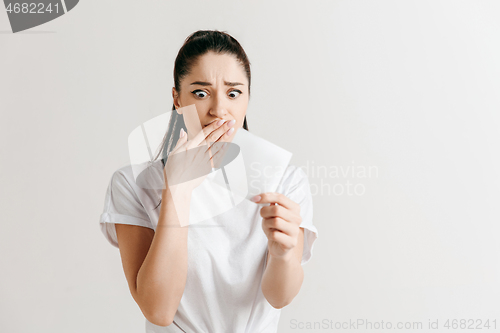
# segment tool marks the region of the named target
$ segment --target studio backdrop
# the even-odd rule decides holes
[[[217,29],[232,34],[244,48],[252,65],[252,90],[247,112],[249,132],[293,154],[290,163],[303,169],[309,180],[314,207],[312,220],[318,232],[310,260],[304,267],[304,282],[293,302],[282,309],[278,332],[400,332],[470,331],[469,327],[500,331],[500,4],[496,1],[53,1],[52,12],[35,22],[21,20],[22,5],[0,8],[0,332],[144,332],[144,317],[130,293],[118,249],[110,245],[99,228],[106,188],[114,171],[130,163],[129,136],[139,125],[172,110],[173,61],[187,36],[200,29]],[[55,2],[66,5],[56,12]]]

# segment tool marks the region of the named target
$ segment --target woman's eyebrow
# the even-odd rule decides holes
[[[224,83],[226,84],[224,85],[233,86],[243,85],[243,83],[235,82],[229,82],[225,81]]]
[[[207,86],[211,86],[211,83],[207,82],[200,81],[196,81],[194,82],[193,82],[189,85],[198,85]]]
[[[207,86],[211,86],[211,83],[209,82],[200,81],[196,81],[194,82],[193,82],[189,85],[198,85]],[[232,82],[224,81],[224,84],[228,86],[232,86],[243,85],[242,83],[236,82]]]

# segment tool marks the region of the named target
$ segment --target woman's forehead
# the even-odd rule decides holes
[[[214,81],[240,82],[246,85],[247,81],[246,74],[241,64],[240,64],[235,56],[228,54],[217,54],[210,52],[199,58],[195,65],[191,69],[190,74],[185,78],[189,80],[188,85],[193,81],[216,82]]]

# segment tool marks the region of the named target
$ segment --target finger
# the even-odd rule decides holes
[[[174,148],[172,149],[171,154],[173,153],[178,149],[185,143],[186,143],[187,139],[187,134],[184,130],[182,127],[180,133],[179,138]]]
[[[216,156],[219,161],[222,158],[227,151],[228,149],[228,144],[227,142],[223,142],[221,141],[216,144],[209,150],[211,153],[211,159],[215,161],[216,161]]]
[[[233,135],[235,130],[234,126],[235,122],[235,120],[230,120],[232,121],[226,121],[223,125],[212,132],[206,137],[206,139],[209,143],[210,147],[217,142],[221,142],[222,138],[230,140],[231,141]]]
[[[252,198],[252,201],[258,203],[258,204],[275,203],[288,209],[292,210],[297,208],[298,204],[283,194],[274,192],[268,192],[266,193],[262,193]],[[256,197],[256,201],[254,200]]]
[[[205,127],[198,133],[195,136],[191,141],[191,146],[198,146],[201,144],[206,144],[206,140],[209,135],[216,130],[220,128],[225,128],[229,129],[229,127],[227,127],[227,123],[224,119],[224,122],[220,121],[216,121]],[[218,132],[222,133],[225,131],[222,129]]]
[[[199,167],[203,167],[205,170],[206,166],[209,170],[213,169],[210,151],[207,151],[204,146],[199,146],[189,150],[193,152],[193,164],[198,166]]]
[[[277,230],[286,234],[290,236],[290,237],[294,237],[296,236],[298,232],[298,228],[289,222],[286,221],[280,218],[266,218],[262,220],[262,224],[264,229],[275,230]]]
[[[266,235],[268,239],[268,240],[277,242],[281,245],[286,249],[290,249],[294,247],[295,246],[295,242],[292,237],[288,236],[288,235],[277,230],[272,230]]]
[[[208,146],[206,150],[207,152],[211,152],[215,153],[218,150],[220,150],[225,142],[219,139],[218,141],[212,142],[210,139],[208,142]]]
[[[266,218],[272,218],[274,217],[281,218],[289,222],[293,222],[295,223],[299,221],[299,217],[297,214],[290,210],[282,206],[278,205],[270,205],[264,207],[260,209],[260,213],[261,217]]]
[[[217,169],[220,168],[223,162],[227,152],[229,148],[229,144],[226,142],[219,142],[215,145],[216,147],[209,150],[211,156],[210,157],[210,161],[213,169]]]

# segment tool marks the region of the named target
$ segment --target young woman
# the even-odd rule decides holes
[[[146,317],[146,332],[276,332],[281,308],[289,304],[299,291],[303,280],[303,265],[310,259],[314,242],[317,238],[317,230],[312,223],[312,200],[307,177],[301,169],[292,165],[288,166],[275,193],[261,193],[251,201],[245,199],[235,207],[210,219],[217,227],[182,226],[180,216],[188,216],[193,194],[205,177],[182,183],[174,181],[193,168],[192,158],[176,159],[169,157],[195,151],[200,161],[211,162],[221,151],[221,145],[213,144],[210,149],[199,149],[209,142],[231,142],[236,130],[248,130],[246,114],[250,93],[250,63],[241,45],[227,33],[216,31],[197,31],[188,37],[176,56],[174,72],[173,110],[161,152],[163,158],[153,162],[164,172],[160,190],[137,186],[130,166],[123,167],[114,172],[107,191],[104,210],[100,220],[102,231],[110,243],[119,248],[125,274],[132,296]],[[194,103],[196,114],[183,112]],[[183,205],[174,204],[174,198]]]

